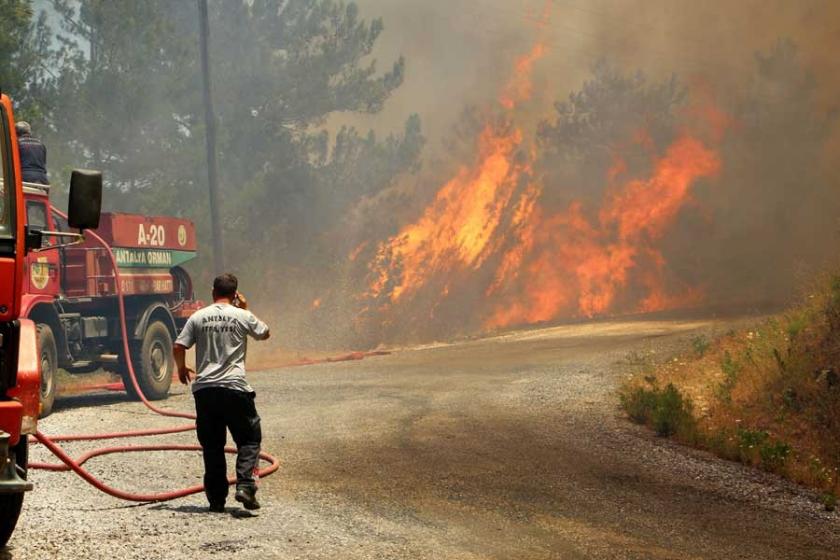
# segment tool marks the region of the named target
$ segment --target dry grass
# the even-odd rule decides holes
[[[654,395],[672,384],[683,398],[694,417],[693,431],[677,430],[673,437],[708,449],[724,457],[766,469],[820,490],[827,508],[832,508],[840,491],[840,334],[840,275],[826,280],[801,305],[743,331],[731,332],[711,342],[698,337],[692,341],[691,350],[664,363],[639,363],[638,356],[632,356],[627,362],[637,370],[623,391],[625,409],[638,419],[645,415],[628,408],[628,395],[648,393],[648,402],[655,402]],[[653,425],[646,417],[642,422]]]

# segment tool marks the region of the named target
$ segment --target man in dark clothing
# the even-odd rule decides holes
[[[47,161],[47,153],[45,145],[37,138],[31,135],[31,126],[26,121],[20,121],[16,123],[16,133],[17,131],[22,177],[22,181],[27,182],[48,185],[47,171],[46,167]]]
[[[225,455],[226,434],[229,429],[237,447],[235,499],[243,504],[246,509],[258,509],[260,505],[255,496],[257,488],[253,473],[258,463],[261,440],[260,419],[255,407],[255,393],[245,379],[245,356],[248,336],[262,341],[270,337],[269,327],[247,309],[247,301],[237,290],[239,281],[231,274],[224,274],[214,279],[213,292],[214,303],[194,313],[188,320],[174,344],[174,355],[180,381],[185,384],[192,382],[192,391],[195,399],[197,435],[202,448],[205,468],[204,483],[211,512],[223,512],[228,490]],[[196,373],[185,366],[185,351],[196,344]]]

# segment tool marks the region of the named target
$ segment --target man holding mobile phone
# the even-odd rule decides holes
[[[235,499],[249,510],[258,509],[260,505],[255,496],[257,489],[253,472],[258,464],[261,441],[260,419],[255,406],[255,393],[245,378],[245,361],[248,335],[260,341],[270,337],[269,327],[248,310],[247,300],[238,290],[238,279],[232,274],[223,274],[215,278],[213,286],[213,303],[193,314],[188,320],[174,344],[174,355],[181,384],[192,384],[192,392],[195,399],[197,436],[202,447],[205,470],[204,478],[205,492],[212,512],[223,512],[228,493],[227,470],[224,447],[229,429],[237,447]],[[196,372],[185,366],[186,350],[196,345]]]

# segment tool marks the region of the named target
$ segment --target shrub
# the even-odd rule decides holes
[[[669,436],[679,432],[684,431],[694,426],[694,418],[692,412],[692,406],[690,400],[684,397],[673,384],[669,383],[665,390],[660,393],[659,399],[653,420],[655,429],[658,435],[663,436]]]
[[[647,424],[651,419],[656,406],[657,398],[655,390],[650,390],[643,387],[637,387],[629,393],[621,396],[622,406],[632,421],[641,424]]]
[[[774,441],[765,444],[760,447],[759,451],[762,467],[769,471],[778,472],[783,468],[792,451],[791,446],[786,443],[779,441]]]
[[[731,401],[731,393],[737,383],[741,369],[741,365],[734,360],[729,352],[726,351],[721,361],[721,370],[724,375],[724,379],[716,390],[716,394],[721,401],[728,403]]]
[[[837,500],[837,496],[832,492],[826,492],[821,495],[820,500],[826,511],[833,512],[836,508]]]
[[[750,464],[760,464],[766,471],[779,472],[785,465],[792,452],[792,447],[783,441],[772,439],[767,431],[761,430],[739,429],[737,433],[739,454],[739,458],[742,462]]]
[[[791,342],[795,341],[801,332],[802,333],[811,322],[809,314],[804,311],[800,311],[796,313],[792,313],[788,320],[786,331]]]
[[[690,399],[682,395],[674,385],[669,383],[664,389],[653,386],[649,388],[637,387],[630,392],[622,395],[621,399],[623,407],[633,421],[651,426],[659,436],[668,437],[676,434],[688,439],[694,439],[696,431],[696,421],[693,415],[693,407]]]
[[[769,433],[762,430],[755,430],[739,428],[736,433],[738,442],[739,457],[742,462],[747,463],[755,463],[760,448],[766,443],[769,438]]]
[[[702,335],[699,335],[692,338],[692,346],[697,357],[703,357],[710,346],[710,343],[706,337]]]

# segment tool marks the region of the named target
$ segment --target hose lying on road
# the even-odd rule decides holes
[[[173,491],[146,494],[128,492],[111,487],[99,480],[82,466],[85,462],[95,457],[116,453],[162,451],[201,451],[200,445],[147,445],[106,447],[90,451],[74,460],[56,443],[60,442],[100,440],[161,435],[191,431],[196,428],[194,423],[175,427],[159,429],[58,436],[50,437],[37,430],[35,439],[60,459],[62,463],[30,463],[30,468],[54,471],[73,471],[94,487],[114,497],[124,500],[142,502],[157,502],[171,500],[204,491],[204,485],[197,485]],[[119,316],[126,367],[134,390],[147,408],[159,415],[195,420],[194,414],[161,409],[152,404],[145,396],[137,381],[130,354],[125,313],[125,306],[119,270],[113,253],[109,245],[95,232],[89,231],[85,233],[94,238],[107,252],[113,267],[115,287],[119,308]],[[279,467],[279,460],[271,455],[261,451],[260,459],[270,464],[260,470],[256,474],[261,478],[276,472]],[[235,453],[237,449],[230,447],[225,447],[226,453]],[[66,219],[66,214],[54,209],[56,213]],[[229,483],[235,483],[235,478],[229,478]]]

